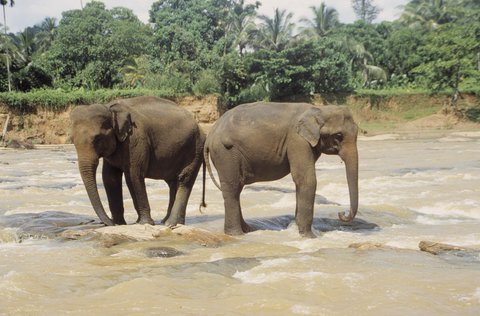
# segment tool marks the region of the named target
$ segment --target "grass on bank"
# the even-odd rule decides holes
[[[67,91],[60,89],[53,89],[51,90],[37,90],[25,93],[19,92],[6,92],[0,93],[0,105],[4,105],[13,111],[21,113],[27,113],[32,112],[38,107],[54,110],[62,110],[72,105],[106,103],[118,98],[126,98],[146,95],[150,95],[162,97],[174,97],[171,93],[159,90],[139,89],[112,89],[86,90],[82,89]]]

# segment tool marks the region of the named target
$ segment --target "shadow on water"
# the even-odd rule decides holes
[[[344,223],[338,219],[322,218],[314,218],[312,227],[316,230],[321,232],[340,231],[346,231],[350,232],[370,230],[377,230],[381,228],[377,224],[368,222],[361,219],[355,219],[350,223]],[[294,215],[285,215],[266,218],[248,219],[247,222],[253,230],[271,230],[278,231],[286,229],[295,221]]]

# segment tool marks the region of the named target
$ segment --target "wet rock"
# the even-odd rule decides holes
[[[171,228],[166,228],[154,234],[154,238],[160,238],[163,236],[171,234],[177,235],[189,241],[195,242],[207,247],[217,247],[225,242],[234,240],[234,238],[230,236],[226,235],[222,233],[214,233],[207,230],[196,228],[190,226],[182,225],[178,225]]]
[[[133,242],[138,240],[124,235],[116,234],[103,234],[91,229],[86,229],[84,230],[67,230],[62,232],[59,237],[64,240],[79,240],[94,241],[98,242],[103,247],[108,248],[128,242]]]
[[[376,223],[371,223],[359,218],[355,218],[352,222],[345,223],[337,219],[323,218],[314,218],[313,224],[312,226],[317,230],[322,232],[339,231],[353,231],[372,230],[379,229],[379,227]]]
[[[312,226],[315,230],[322,232],[339,231],[352,231],[371,230],[380,229],[377,224],[368,222],[362,219],[356,218],[352,222],[348,223],[341,222],[339,219],[322,218],[314,218]],[[281,216],[264,218],[256,218],[247,220],[247,222],[253,230],[275,230],[277,231],[287,229],[291,224],[295,222],[295,217],[292,215],[285,215]]]
[[[354,243],[349,245],[348,248],[351,248],[361,250],[366,250],[385,249],[395,249],[394,247],[388,246],[382,243],[368,242],[361,242],[359,243]]]
[[[222,234],[213,233],[206,230],[183,225],[179,225],[172,228],[161,226],[143,225],[136,224],[132,225],[128,225],[110,226],[93,229],[89,229],[80,231],[73,231],[69,230],[62,233],[61,237],[68,240],[97,240],[105,247],[110,247],[127,242],[150,241],[156,240],[163,237],[172,236],[177,236],[182,238],[199,244],[203,246],[212,247],[217,247],[222,243],[233,239],[232,237]]]
[[[145,255],[150,258],[169,258],[178,256],[183,254],[182,252],[170,247],[153,247],[145,250]]]
[[[0,216],[0,228],[7,228],[15,230],[15,242],[21,242],[26,239],[52,239],[57,237],[67,230],[78,230],[95,228],[100,226],[100,223],[96,222],[90,217],[63,212],[59,212],[47,211],[49,212],[35,213],[27,213],[15,214],[4,216]]]
[[[426,252],[436,255],[447,254],[453,254],[459,256],[469,255],[478,253],[480,255],[480,249],[462,247],[441,243],[429,241],[420,241],[419,246],[420,250]]]

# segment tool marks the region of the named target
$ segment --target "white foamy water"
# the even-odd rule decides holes
[[[445,243],[463,247],[480,248],[480,132],[463,132],[415,140],[396,134],[369,138],[361,137],[359,141],[360,169],[360,209],[353,225],[342,225],[337,218],[337,213],[347,210],[349,201],[343,162],[336,156],[322,156],[316,164],[317,182],[314,228],[317,239],[302,239],[294,222],[295,204],[295,188],[290,176],[278,181],[249,185],[241,195],[244,217],[256,231],[211,247],[169,235],[150,242],[133,242],[107,247],[94,240],[67,241],[58,237],[68,227],[81,227],[96,219],[77,170],[76,155],[72,147],[48,148],[29,151],[0,149],[0,315],[99,315],[173,314],[178,315],[431,315],[480,315],[480,252],[443,254],[438,256],[419,251],[418,244],[423,240]],[[201,192],[200,174],[187,209],[187,225],[219,233],[223,230],[223,202],[221,194],[208,179],[207,184],[207,207],[202,214],[198,209]],[[163,218],[168,202],[168,187],[161,181],[146,180],[153,218],[158,222]],[[145,251],[153,247],[175,248],[180,255],[169,258],[149,258]],[[137,217],[126,187],[124,193],[127,222],[133,223]],[[349,248],[353,243],[367,243],[380,246],[365,250]],[[99,173],[97,177],[105,207],[106,200]]]

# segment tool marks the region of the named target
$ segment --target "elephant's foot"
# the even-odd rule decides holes
[[[174,227],[180,224],[183,225],[185,224],[185,220],[184,219],[182,220],[178,219],[174,219],[170,217],[168,219],[164,219],[164,221],[161,221],[168,227]]]
[[[317,238],[317,236],[313,233],[311,229],[307,229],[309,230],[299,230],[300,235],[305,238]]]
[[[242,225],[242,229],[243,233],[248,233],[254,231],[246,222],[243,222]]]
[[[237,235],[235,236],[241,235],[254,231],[254,229],[253,229],[242,219],[241,223],[239,224],[224,225],[224,232],[229,235]]]
[[[125,225],[127,224],[124,218],[113,218],[113,221],[115,225]]]
[[[136,222],[138,224],[146,224],[155,225],[155,224],[152,218],[151,217],[143,216],[144,217],[139,217]]]
[[[225,227],[224,230],[225,234],[233,236],[237,236],[242,235],[245,233],[241,227],[233,228],[234,227],[229,228]]]

